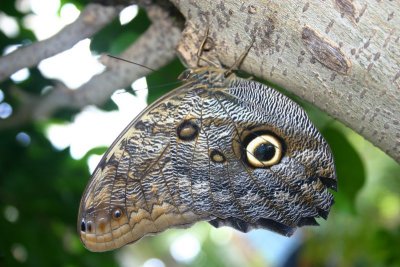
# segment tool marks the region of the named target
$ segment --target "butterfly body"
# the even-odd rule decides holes
[[[253,228],[266,228],[290,236],[298,226],[316,224],[314,217],[326,217],[334,200],[327,188],[336,189],[336,178],[332,156],[328,146],[302,109],[289,99],[278,92],[257,82],[238,78],[233,74],[227,77],[222,69],[208,67],[189,70],[182,75],[186,83],[156,101],[133,120],[110,147],[94,172],[81,201],[78,225],[81,238],[87,248],[94,251],[110,250],[138,240],[145,235],[160,232],[171,227],[187,227],[203,219],[215,226],[228,225],[245,232]]]

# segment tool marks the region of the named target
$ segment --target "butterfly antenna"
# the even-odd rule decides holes
[[[110,55],[106,55],[109,57],[123,61],[139,66],[140,66],[147,69],[155,72],[156,70],[153,69],[141,64],[131,61],[125,59]]]
[[[253,37],[251,44],[247,47],[246,51],[242,54],[241,55],[235,62],[224,74],[225,77],[227,77],[233,73],[233,71],[238,69],[244,60],[246,56],[247,56],[255,41],[255,40]]]

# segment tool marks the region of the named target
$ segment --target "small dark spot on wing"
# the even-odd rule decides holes
[[[84,232],[86,231],[86,224],[84,220],[82,220],[81,225],[81,231]]]
[[[107,165],[106,159],[104,156],[99,163],[98,167],[103,171],[106,165]]]
[[[317,226],[319,225],[317,221],[316,221],[314,217],[304,217],[299,220],[298,225],[299,227],[303,226],[312,225]]]
[[[335,179],[323,177],[319,177],[319,179],[326,187],[335,191],[337,191],[337,181]]]
[[[210,158],[213,162],[218,163],[224,163],[226,161],[226,157],[223,154],[223,153],[216,149],[212,149],[210,153]]]
[[[249,224],[243,220],[237,218],[231,217],[227,217],[229,218],[223,219],[217,218],[209,221],[210,224],[217,228],[220,227],[225,226],[229,226],[234,228],[242,232],[247,232],[251,229],[249,229]]]
[[[186,120],[184,121],[178,125],[177,130],[177,132],[178,138],[184,141],[191,141],[195,139],[198,135],[200,130],[199,126],[194,122],[191,120]]]
[[[326,220],[328,218],[329,210],[324,210],[317,208],[317,213],[318,211],[319,216]]]
[[[118,158],[116,157],[114,153],[113,153],[109,159],[106,164],[107,165],[116,166],[114,167],[118,166],[119,162]]]
[[[295,229],[296,228],[292,227],[286,225],[282,223],[280,223],[271,219],[262,218],[257,221],[257,224],[264,228],[266,228],[273,231],[285,236],[290,236],[294,233]]]

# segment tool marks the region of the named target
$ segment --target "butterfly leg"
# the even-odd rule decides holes
[[[252,47],[255,41],[255,39],[253,38],[251,43],[246,49],[244,53],[242,54],[241,55],[228,70],[225,71],[224,76],[227,77],[240,67],[240,66]]]

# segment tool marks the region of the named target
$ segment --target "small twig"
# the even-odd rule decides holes
[[[45,95],[37,99],[30,99],[33,101],[24,101],[20,107],[10,118],[0,121],[0,131],[12,127],[16,127],[34,120],[38,120],[48,118],[56,111],[62,108],[80,109],[90,104],[95,105],[100,105],[107,101],[113,92],[120,88],[124,88],[130,85],[137,79],[149,74],[151,68],[136,68],[122,61],[113,61],[111,65],[106,61],[107,69],[103,73],[96,75],[86,83],[77,89],[73,90],[60,83]],[[164,19],[154,23],[149,28],[141,37],[118,57],[125,58],[133,58],[138,65],[152,66],[155,70],[169,63],[175,56],[175,49],[180,37],[181,29],[173,25],[173,21]]]
[[[31,67],[36,65],[43,59],[53,56],[70,48],[78,42],[84,39],[92,36],[98,31],[113,20],[120,10],[120,8],[114,7],[107,7],[97,4],[88,4],[77,19],[72,23],[53,36],[45,40],[34,43],[28,46],[24,46],[11,53],[0,58],[0,82],[4,80],[17,71],[25,67]]]

